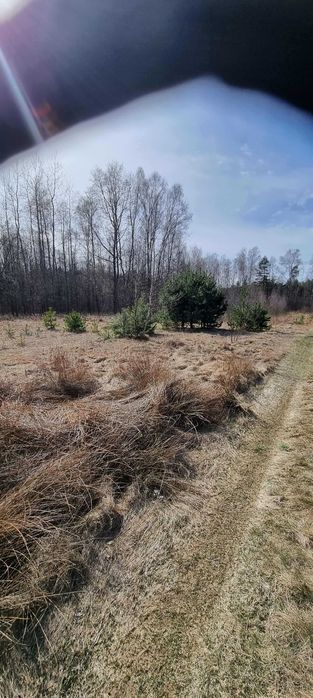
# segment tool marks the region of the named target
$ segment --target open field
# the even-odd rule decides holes
[[[225,357],[230,351],[252,361],[254,365],[264,373],[282,357],[296,334],[304,334],[310,321],[309,316],[305,316],[305,324],[296,324],[300,316],[294,313],[275,319],[271,332],[262,334],[239,333],[233,341],[230,332],[226,329],[209,333],[171,332],[160,332],[147,343],[138,343],[125,340],[104,341],[96,332],[104,333],[111,318],[88,318],[86,334],[70,334],[63,329],[63,319],[59,317],[56,331],[47,331],[39,318],[13,319],[0,319],[0,376],[7,377],[18,383],[23,382],[37,372],[38,366],[49,359],[50,352],[61,347],[89,367],[103,388],[112,389],[120,383],[115,374],[117,367],[128,360],[129,355],[141,355],[147,353],[160,358],[180,377],[198,377],[205,381],[215,380]]]
[[[188,696],[304,698],[312,694],[312,601],[313,597],[312,524],[312,481],[313,339],[311,318],[279,317],[268,333],[231,335],[226,330],[204,333],[159,332],[147,342],[103,339],[98,333],[106,323],[90,318],[86,334],[74,335],[63,332],[61,318],[57,332],[45,331],[39,319],[0,320],[0,389],[1,493],[0,500],[1,588],[0,606],[2,667],[0,694],[5,698],[126,696]]]

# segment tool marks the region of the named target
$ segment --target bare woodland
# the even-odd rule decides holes
[[[169,185],[161,175],[155,172],[148,176],[141,167],[134,173],[127,173],[120,163],[111,163],[104,169],[98,168],[91,173],[89,186],[83,194],[74,193],[66,181],[61,166],[56,161],[45,167],[38,159],[27,167],[17,166],[2,176],[0,195],[0,313],[14,315],[41,313],[51,306],[59,312],[66,312],[74,308],[89,313],[115,313],[144,295],[152,308],[156,308],[160,289],[169,277],[187,268],[200,269],[212,274],[219,285],[226,290],[229,298],[235,297],[242,285],[253,287],[253,292],[264,297],[264,284],[256,288],[256,281],[267,282],[265,297],[275,310],[311,308],[312,298],[312,281],[299,284],[298,278],[301,267],[301,258],[298,250],[288,250],[278,265],[275,259],[262,258],[257,247],[241,251],[234,259],[214,254],[204,256],[200,248],[187,248],[188,232],[191,216],[182,188],[179,184]],[[208,247],[212,246],[208,229]],[[266,259],[265,269],[259,268]]]

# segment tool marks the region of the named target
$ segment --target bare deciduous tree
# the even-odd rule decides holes
[[[66,182],[60,165],[56,162],[44,167],[36,158],[27,169],[15,165],[3,176],[0,185],[0,312],[16,314],[41,312],[51,306],[62,312],[75,308],[85,312],[115,312],[143,295],[153,309],[157,306],[160,289],[168,278],[187,268],[202,270],[212,275],[218,284],[227,290],[230,299],[236,299],[243,284],[248,286],[252,295],[258,297],[264,293],[258,282],[257,271],[261,257],[258,248],[242,249],[234,259],[212,253],[205,255],[198,246],[188,250],[185,243],[189,223],[191,218],[182,188],[178,183],[171,186],[157,172],[147,176],[141,167],[135,174],[126,173],[119,163],[111,163],[104,169],[97,168],[92,174],[87,190],[80,195],[75,196]],[[297,282],[301,261],[299,250],[289,250],[280,259],[280,268],[273,257],[268,261],[268,275],[270,280],[265,300],[277,308],[312,307],[312,282],[308,281],[301,286]],[[287,284],[281,282],[282,273]]]

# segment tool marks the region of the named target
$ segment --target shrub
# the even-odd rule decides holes
[[[112,333],[112,329],[111,331],[110,327],[105,327],[101,330],[99,330],[98,335],[103,341],[107,341],[112,339],[113,338]]]
[[[25,337],[22,332],[21,332],[19,336],[18,345],[18,346],[23,347],[25,346]]]
[[[93,320],[91,326],[91,332],[94,334],[99,334],[99,324],[97,320]]]
[[[7,325],[6,331],[7,335],[10,339],[13,338],[14,338],[15,334],[14,329],[9,325]]]
[[[240,304],[232,307],[229,312],[227,320],[231,329],[243,329],[252,332],[258,332],[270,329],[270,317],[268,314],[267,309],[262,306],[259,302],[253,303],[243,300]]]
[[[56,311],[49,307],[49,309],[44,313],[42,318],[45,328],[49,330],[53,330],[56,328],[57,320]]]
[[[305,318],[304,314],[301,314],[295,318],[294,323],[299,325],[303,325],[305,322]]]
[[[213,278],[203,272],[199,272],[187,271],[175,277],[167,282],[161,294],[161,305],[167,312],[172,322],[181,324],[182,329],[188,323],[191,329],[196,324],[200,324],[202,328],[215,327],[219,325],[222,316],[226,309],[226,303],[225,298],[222,292],[217,286]]]
[[[76,311],[72,311],[66,315],[64,321],[65,329],[70,332],[78,333],[85,332],[86,328],[85,321],[80,312]]]
[[[130,338],[143,339],[154,334],[156,324],[151,315],[150,308],[143,298],[140,298],[133,306],[126,309],[118,316],[111,326],[113,333],[116,337],[126,337]]]
[[[173,321],[170,316],[168,310],[164,307],[158,311],[158,312],[155,317],[156,322],[160,325],[162,329],[167,330],[177,329],[177,322],[173,322]]]
[[[32,336],[32,332],[28,324],[26,322],[25,327],[25,331],[24,329],[25,335],[26,336]]]

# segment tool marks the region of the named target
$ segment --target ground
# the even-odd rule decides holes
[[[149,697],[279,698],[308,698],[313,692],[312,667],[313,536],[312,521],[313,486],[312,461],[313,363],[313,327],[311,319],[292,316],[279,319],[268,333],[232,337],[226,330],[203,334],[159,332],[154,339],[139,344],[123,340],[106,340],[91,332],[77,336],[38,330],[40,320],[26,320],[1,321],[2,372],[9,371],[10,379],[22,384],[36,377],[39,365],[48,360],[50,351],[60,346],[88,364],[99,382],[99,394],[119,399],[137,354],[148,353],[154,360],[159,356],[175,375],[218,386],[230,355],[240,358],[255,369],[262,382],[237,399],[241,408],[232,419],[205,430],[190,454],[195,473],[172,497],[158,496],[128,510],[119,536],[96,543],[90,581],[51,613],[44,627],[46,641],[39,648],[35,659],[18,652],[4,673],[0,685],[4,698],[38,698],[43,695],[51,697],[92,698],[97,695],[118,698],[122,695]],[[94,319],[87,324],[95,330]],[[120,367],[125,363],[127,376]]]
[[[277,318],[271,331],[265,333],[232,335],[227,329],[207,333],[175,332],[159,332],[146,343],[135,343],[128,340],[106,340],[102,337],[111,319],[90,317],[87,322],[87,332],[82,334],[72,334],[65,331],[63,325],[63,319],[59,317],[56,331],[46,330],[40,318],[12,319],[0,318],[0,354],[1,360],[0,375],[5,375],[17,382],[33,375],[41,364],[49,359],[50,352],[60,347],[79,360],[87,363],[103,386],[114,387],[117,383],[115,375],[116,367],[128,358],[129,354],[142,354],[143,350],[168,362],[175,372],[183,377],[197,376],[204,381],[214,380],[218,374],[221,364],[227,353],[231,351],[250,360],[262,371],[267,371],[282,357],[296,334],[304,333],[307,325],[296,323],[301,316],[291,315]],[[310,320],[306,316],[305,323]]]

